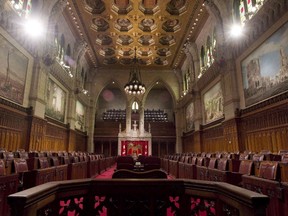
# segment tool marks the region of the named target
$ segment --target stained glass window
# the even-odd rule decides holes
[[[207,61],[206,65],[209,67],[212,63],[213,62],[212,58],[213,59],[212,55],[212,51],[211,40],[210,36],[207,37],[206,48],[206,57]]]
[[[32,0],[10,0],[10,3],[15,11],[16,11],[18,15],[22,17],[27,18],[30,16],[32,9]]]
[[[236,0],[235,3],[235,14],[236,18],[240,21],[242,25],[245,25],[245,21],[246,22],[252,18],[262,6],[264,4],[264,0]]]
[[[217,44],[216,32],[216,28],[214,28],[212,40],[212,59],[213,57],[212,61],[214,62],[215,58],[217,59],[217,51],[216,53],[217,49],[217,46],[216,48]]]

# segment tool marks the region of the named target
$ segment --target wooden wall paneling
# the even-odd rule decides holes
[[[226,146],[227,144],[227,148],[226,148],[228,152],[235,152],[239,151],[239,143],[240,139],[239,126],[239,122],[238,118],[234,118],[236,119],[231,119],[227,121],[223,122],[223,130],[224,142]]]
[[[193,132],[189,132],[189,133],[184,134],[182,138],[182,146],[183,152],[193,152],[194,142],[193,143],[194,137],[194,136]]]
[[[68,151],[76,151],[76,132],[73,130],[69,129],[67,133],[68,133],[68,141],[69,139],[68,144]]]
[[[32,151],[36,151],[47,150],[47,148],[45,148],[45,137],[47,121],[43,119],[33,116],[30,117],[31,125],[31,126],[29,138],[29,147],[28,149]]]
[[[88,141],[87,137],[88,138],[86,133],[78,131],[76,131],[75,134],[75,150],[78,151],[87,151],[87,139]]]
[[[286,97],[280,97],[278,101],[278,97],[272,98],[256,105],[240,111],[241,119],[241,140],[245,145],[246,149],[258,152],[264,149],[267,149],[275,153],[282,149],[288,149],[288,138],[287,134],[288,122],[288,101]]]
[[[67,128],[62,126],[55,125],[48,122],[45,136],[45,143],[44,148],[46,148],[42,150],[57,151],[68,151],[68,137]]]
[[[192,152],[201,152],[202,150],[202,132],[201,130],[199,131],[195,131],[193,137],[193,147]]]
[[[6,149],[10,151],[15,151],[18,149],[26,149],[27,145],[27,129],[28,127],[27,114],[30,110],[22,107],[3,100],[4,99],[0,99],[0,136],[1,134],[0,141],[0,148],[2,148]]]
[[[223,128],[222,125],[217,125],[215,126],[203,129],[202,144],[203,148],[202,151],[207,152],[213,152],[221,150],[223,151],[227,151],[227,145],[224,144]]]

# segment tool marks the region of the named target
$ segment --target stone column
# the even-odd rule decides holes
[[[144,108],[142,104],[140,105],[139,114],[139,128],[140,136],[143,136],[144,134],[144,130],[145,132],[144,127]]]
[[[126,133],[129,134],[131,130],[131,104],[127,104],[126,109]]]

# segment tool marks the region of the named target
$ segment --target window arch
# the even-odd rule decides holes
[[[234,13],[235,19],[241,23],[243,25],[254,16],[263,5],[264,4],[264,0],[235,0],[234,3]]]
[[[60,41],[60,45],[58,53],[58,57],[60,62],[63,62],[64,58],[65,43],[65,38],[63,34],[62,33]]]
[[[213,31],[212,40],[212,59],[213,57],[212,61],[214,62],[215,58],[217,58],[217,43],[216,30],[216,26]]]
[[[184,74],[183,79],[183,91],[185,95],[187,92],[188,92],[191,80],[191,78],[190,65]]]
[[[134,101],[132,104],[132,110],[133,112],[137,112],[139,109],[139,105],[137,101]]]
[[[70,44],[68,44],[66,50],[64,58],[64,61],[65,65],[70,65],[69,62],[69,60],[71,56],[71,49]]]
[[[31,15],[32,9],[32,0],[20,0],[16,1],[9,1],[13,8],[17,13],[20,17],[23,17],[27,19]]]
[[[59,33],[58,25],[55,25],[54,28],[54,43],[56,48],[57,56],[59,55],[60,50],[60,46],[58,37]]]
[[[206,52],[207,66],[209,67],[212,63],[213,62],[212,57],[213,59],[212,54],[212,47],[211,40],[210,36],[207,37],[206,48]]]
[[[201,63],[201,68],[205,67],[205,50],[203,46],[201,48],[201,55],[200,53],[201,57],[200,55]]]

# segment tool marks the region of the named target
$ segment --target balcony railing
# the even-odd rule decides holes
[[[265,215],[266,207],[269,201],[268,197],[242,188],[225,183],[221,183],[193,180],[185,180],[179,179],[175,180],[129,179],[111,179],[107,180],[93,179],[85,179],[83,180],[73,180],[58,182],[51,182],[23,191],[10,195],[8,198],[12,216],[27,216],[72,215],[87,216],[94,215],[115,215],[119,216],[134,215],[178,215],[182,216],[189,215],[207,215],[258,216]]]

